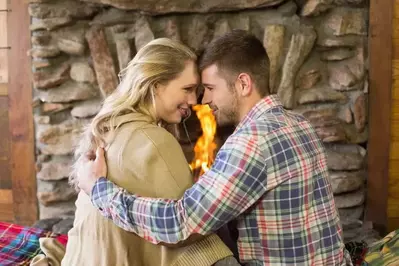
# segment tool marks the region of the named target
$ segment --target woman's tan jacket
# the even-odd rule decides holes
[[[117,265],[170,266],[174,265],[201,266],[209,266],[220,260],[233,254],[215,234],[202,238],[190,245],[179,247],[168,247],[149,243],[132,233],[127,232],[119,228],[106,218],[102,217],[98,211],[91,205],[90,198],[81,191],[76,202],[77,209],[75,215],[74,226],[68,233],[68,242],[65,255],[62,261],[62,265],[77,265],[94,266]],[[117,118],[117,124],[121,124],[117,130],[114,139],[106,150],[108,169],[108,178],[121,187],[132,193],[147,197],[177,199],[181,197],[186,189],[192,185],[193,181],[189,167],[178,141],[166,130],[152,123],[149,117],[142,114],[135,113],[121,116]]]

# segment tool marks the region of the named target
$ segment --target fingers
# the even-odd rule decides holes
[[[97,147],[96,153],[96,157],[95,159],[96,161],[104,159],[104,149],[100,147]]]

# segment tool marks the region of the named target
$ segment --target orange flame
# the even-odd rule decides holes
[[[193,172],[195,181],[198,177],[208,170],[212,164],[214,160],[214,153],[217,146],[214,139],[216,132],[216,121],[211,109],[208,105],[197,105],[193,107],[200,122],[203,133],[201,137],[198,139],[194,148],[195,155],[193,160],[190,164],[190,167]]]

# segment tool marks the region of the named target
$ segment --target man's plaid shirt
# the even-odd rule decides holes
[[[216,157],[213,166],[188,190],[180,200],[154,199],[131,195],[104,178],[98,180],[92,190],[92,202],[102,213],[120,227],[135,233],[153,243],[175,243],[186,239],[193,234],[205,235],[215,231],[229,221],[235,219],[238,223],[238,246],[240,262],[249,265],[339,265],[344,264],[344,246],[341,234],[341,228],[330,184],[323,145],[310,124],[301,116],[284,109],[275,95],[264,98],[251,110],[221,148]]]

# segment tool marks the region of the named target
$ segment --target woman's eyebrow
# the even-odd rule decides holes
[[[207,83],[202,83],[203,86],[208,87],[214,87],[215,85]]]

